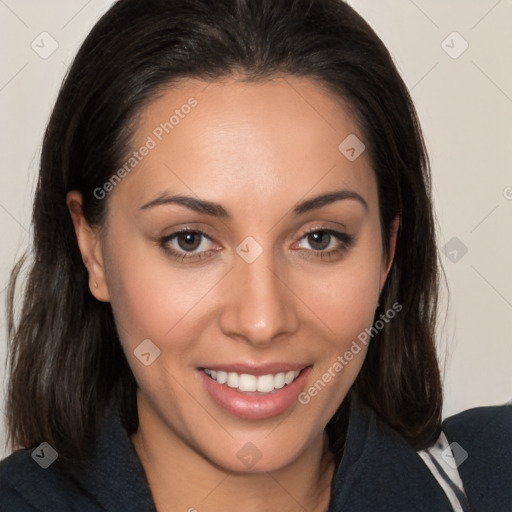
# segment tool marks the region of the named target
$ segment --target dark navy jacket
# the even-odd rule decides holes
[[[70,472],[62,469],[58,459],[45,470],[37,464],[31,455],[34,450],[19,450],[0,462],[0,512],[56,512],[65,511],[88,512],[154,512],[155,508],[144,472],[128,435],[121,423],[116,402],[107,411],[103,428],[96,447],[91,447],[91,451],[84,465]],[[402,436],[377,417],[372,411],[354,398],[351,404],[348,430],[343,457],[333,480],[330,512],[452,512],[451,506],[445,494],[423,461]],[[458,467],[472,512],[512,512],[512,406],[473,408],[444,421],[443,429],[450,443],[456,441],[468,454],[467,459]]]

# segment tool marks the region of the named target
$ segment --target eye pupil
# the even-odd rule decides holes
[[[325,250],[329,245],[331,240],[331,236],[329,233],[322,231],[318,231],[308,235],[308,242],[313,249],[318,250]]]
[[[185,251],[192,251],[198,248],[201,242],[201,236],[199,233],[189,232],[181,233],[177,236],[177,241],[180,248]]]

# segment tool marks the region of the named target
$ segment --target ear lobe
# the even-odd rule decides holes
[[[66,203],[72,219],[79,248],[84,263],[89,273],[89,287],[92,294],[96,299],[105,302],[109,302],[110,298],[105,277],[103,256],[102,251],[99,228],[94,228],[90,226],[84,216],[82,207],[83,201],[81,192],[75,191],[69,191],[66,197]]]
[[[388,274],[391,268],[394,258],[396,246],[397,236],[400,223],[400,217],[397,215],[393,220],[390,226],[389,231],[389,250],[388,254],[383,253],[383,257],[381,277],[380,290],[383,288]]]

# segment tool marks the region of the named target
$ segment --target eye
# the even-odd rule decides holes
[[[315,256],[323,258],[336,256],[349,249],[354,243],[354,238],[348,234],[331,230],[323,229],[316,229],[305,234],[294,247],[294,248],[310,252]]]
[[[213,241],[203,232],[196,230],[183,230],[166,236],[159,240],[159,246],[168,254],[180,260],[189,259],[187,258],[201,259],[210,255],[213,250],[216,250]]]
[[[335,240],[334,236],[330,233],[326,231],[317,231],[308,234],[303,238],[312,249],[316,251],[323,251],[329,249],[332,244]]]
[[[187,252],[192,252],[202,247],[206,244],[206,237],[202,233],[189,231],[191,232],[180,232],[174,236],[171,243],[174,242],[175,248],[180,249]]]

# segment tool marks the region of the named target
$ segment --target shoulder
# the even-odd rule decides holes
[[[41,512],[70,510],[84,512],[116,511],[131,512],[156,512],[149,486],[145,474],[121,417],[121,399],[118,393],[114,393],[110,404],[106,408],[97,435],[89,437],[85,451],[69,458],[63,453],[57,453],[50,444],[42,442],[39,446],[16,451],[0,462],[0,511],[19,512]]]
[[[27,450],[23,449],[14,452],[0,462],[0,510],[16,512],[31,512],[53,510],[76,510],[76,506],[83,507],[78,509],[86,511],[101,511],[84,494],[80,487],[61,466],[57,460],[45,468],[36,462],[32,455],[35,450]],[[49,457],[43,451],[40,458],[44,461],[44,456]]]
[[[512,404],[503,406],[479,407],[465,411],[446,419],[443,423],[443,429],[449,442],[453,457],[452,464],[456,467],[460,474],[469,498],[479,511],[491,509],[496,510],[504,510],[510,508],[512,500]]]
[[[470,409],[450,417],[443,421],[443,429],[450,441],[466,444],[467,447],[482,453],[486,453],[489,456],[488,450],[499,447],[501,452],[508,456],[508,463],[512,466],[512,405],[481,407]]]
[[[27,502],[17,488],[17,483],[22,479],[26,469],[26,456],[25,449],[12,454],[0,462],[0,510],[6,510],[20,512],[32,512],[38,510]]]
[[[476,428],[479,432],[483,429],[488,429],[490,426],[494,431],[499,432],[509,433],[512,426],[512,403],[507,405],[480,407],[470,409],[457,414],[444,420],[443,425],[449,426],[453,428],[475,431]]]

